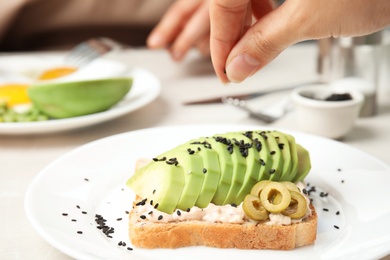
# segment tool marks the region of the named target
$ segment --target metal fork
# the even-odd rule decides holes
[[[68,54],[65,56],[64,60],[65,64],[71,65],[77,67],[83,67],[97,58],[113,50],[119,49],[123,48],[123,45],[111,39],[102,37],[98,37],[96,38],[92,38],[80,43],[70,50]]]
[[[279,117],[269,115],[259,111],[255,111],[253,110],[248,106],[246,101],[241,99],[229,97],[225,97],[221,99],[224,104],[232,105],[245,111],[252,117],[262,121],[266,123],[271,123],[281,118],[288,111],[287,106],[285,108],[282,115],[278,116]]]

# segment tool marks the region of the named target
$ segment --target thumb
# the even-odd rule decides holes
[[[289,46],[301,40],[299,37],[299,30],[295,28],[283,6],[280,7],[258,20],[244,35],[237,43],[231,51],[227,59],[226,66],[226,74],[229,80],[229,81],[237,83],[244,80],[258,71],[274,59],[284,50]]]

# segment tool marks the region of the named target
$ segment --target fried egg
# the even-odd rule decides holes
[[[23,105],[31,103],[29,98],[27,92],[29,85],[28,83],[10,82],[8,83],[4,83],[0,84],[0,101],[5,102],[8,107],[13,107],[19,105]],[[59,78],[68,75],[78,70],[74,67],[54,67],[49,69],[45,70],[38,76],[37,80],[51,80]]]
[[[6,102],[8,107],[14,107],[20,105],[30,104],[31,102],[28,96],[27,91],[29,84],[41,81],[49,81],[51,82],[56,81],[60,82],[79,81],[93,79],[109,78],[122,76],[129,74],[129,67],[122,63],[103,59],[98,59],[84,67],[80,68],[64,65],[52,65],[43,67],[39,67],[26,68],[25,73],[21,72],[20,75],[10,75],[13,77],[7,76],[11,79],[14,77],[18,80],[7,80],[9,81],[0,80],[0,101]]]

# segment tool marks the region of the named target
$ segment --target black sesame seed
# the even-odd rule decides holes
[[[279,143],[278,146],[281,150],[282,149],[284,148],[284,144],[283,143]]]
[[[82,211],[82,214],[87,214],[87,212],[86,211]]]
[[[70,220],[73,222],[74,222],[78,221],[75,219]]]
[[[122,246],[126,246],[126,243],[124,242],[122,242]]]
[[[263,166],[267,165],[266,164],[264,160],[262,159],[260,159],[260,164]]]
[[[78,205],[75,206],[79,209],[80,209],[80,206]]]
[[[324,211],[328,212],[330,210],[327,208],[323,208],[323,212]]]
[[[190,212],[190,208],[186,208],[188,209],[185,211]]]
[[[205,168],[203,168],[203,173],[207,173],[207,169]]]
[[[322,192],[320,193],[320,197],[327,197],[328,195],[328,193]]]
[[[340,211],[338,211],[337,210],[336,215],[339,215],[340,213]]]
[[[256,138],[254,141],[255,146],[257,151],[260,152],[262,149],[262,143]]]
[[[125,211],[125,214],[129,214],[129,211]]]
[[[84,178],[84,180],[88,182],[90,180],[88,178]]]
[[[162,220],[163,218],[163,216],[161,215],[159,215],[158,220]]]
[[[154,189],[152,193],[155,194],[156,190]]]
[[[273,155],[276,153],[275,151],[271,151],[270,154]]]
[[[236,208],[237,206],[237,204],[233,203],[230,204],[231,206]]]
[[[112,228],[110,228],[104,233],[107,235],[113,233],[114,233],[114,228],[110,227]]]
[[[146,219],[146,216],[145,215],[141,215],[140,218],[142,219]]]
[[[158,158],[152,158],[153,161],[157,162],[158,160]]]
[[[62,213],[63,216],[68,216],[68,213]]]
[[[118,246],[122,246],[122,242],[121,240],[118,244]]]
[[[108,238],[114,238],[110,235],[107,235]]]
[[[269,172],[271,174],[273,174],[277,171],[274,169],[270,169]]]
[[[344,183],[344,180],[341,180],[341,183]]]
[[[232,146],[231,144],[227,146],[227,149],[230,154],[234,153],[233,152],[233,144]]]
[[[128,247],[127,246],[127,250],[132,251],[133,249],[134,248]]]
[[[137,203],[136,202],[136,206],[144,206],[146,204],[147,198],[146,198],[142,200]]]
[[[78,234],[83,234],[83,232],[81,231],[77,231]]]
[[[339,229],[339,226],[335,225],[334,224],[334,228]]]
[[[180,210],[176,210],[178,211],[176,212],[178,216],[181,216],[181,214]]]
[[[157,204],[159,203],[155,204],[154,208],[157,209],[157,208],[159,204]]]
[[[153,214],[153,211],[149,211],[148,213],[149,215]]]
[[[150,205],[153,205],[153,200],[151,200],[150,203]]]
[[[122,218],[118,218],[115,220],[120,221],[122,220]]]

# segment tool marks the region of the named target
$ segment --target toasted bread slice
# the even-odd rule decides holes
[[[256,223],[248,221],[242,224],[219,223],[215,223],[204,221],[187,221],[164,223],[154,222],[142,219],[136,212],[136,210],[132,210],[129,215],[129,234],[132,244],[137,247],[144,248],[175,248],[193,246],[204,246],[221,248],[260,249],[269,249],[288,250],[307,245],[313,244],[316,238],[317,230],[317,215],[314,207],[311,205],[312,214],[301,222],[288,225],[268,225],[264,223]]]

